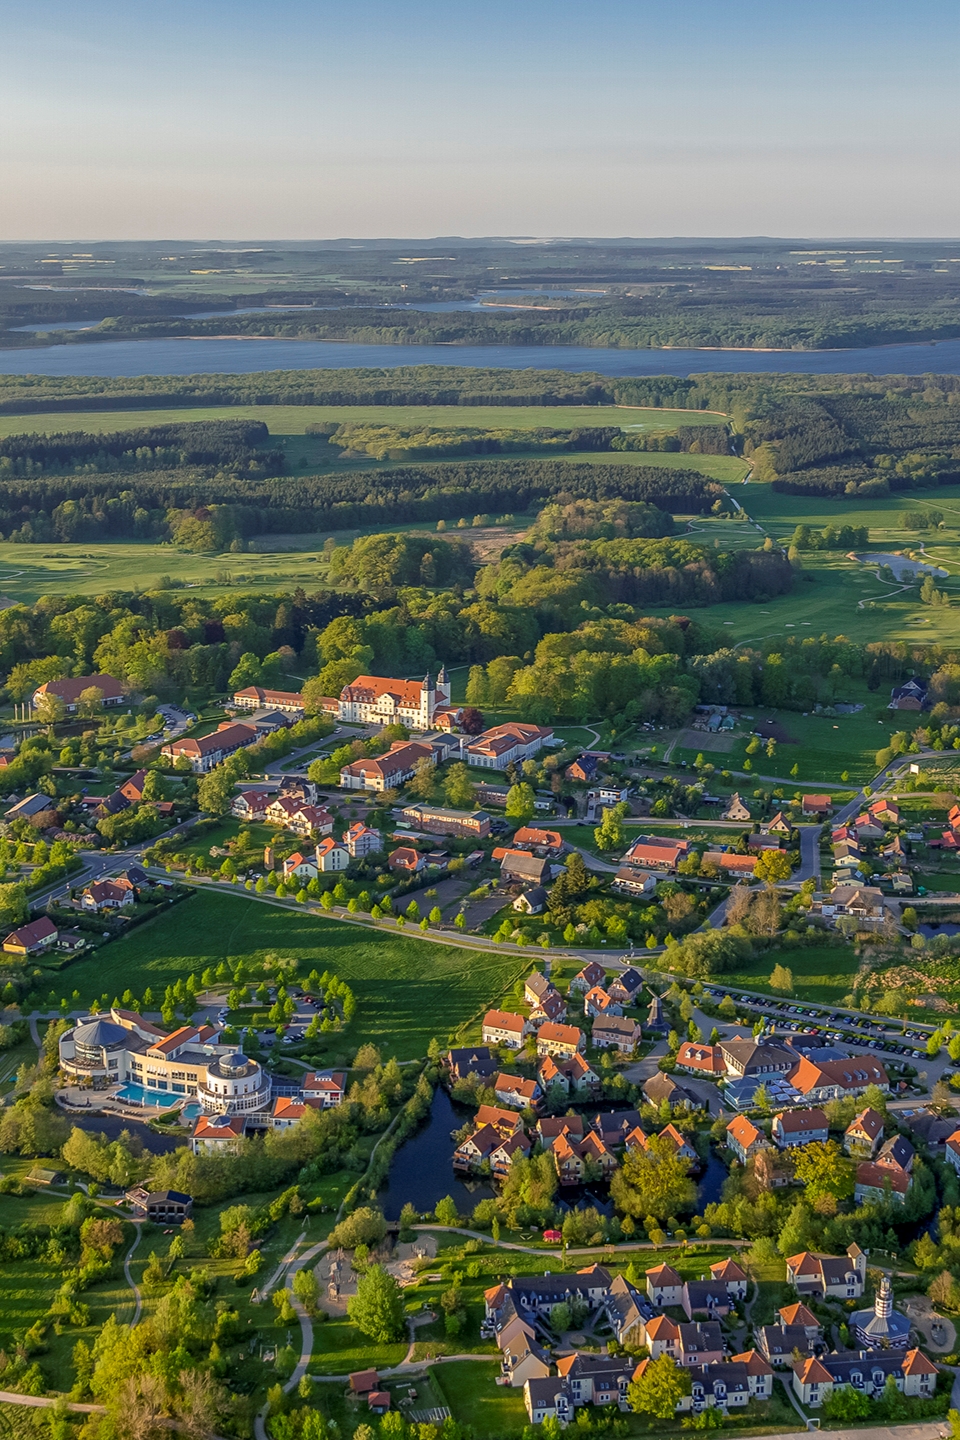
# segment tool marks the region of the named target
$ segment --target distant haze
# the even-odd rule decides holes
[[[644,0],[453,0],[164,0],[164,4],[0,0],[3,42],[0,48],[0,240],[197,237],[325,238],[348,235],[825,235],[960,236],[958,63],[960,8],[949,0],[842,0],[686,0],[673,6]]]

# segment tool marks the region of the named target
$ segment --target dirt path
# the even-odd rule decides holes
[[[125,1278],[134,1295],[135,1305],[134,1315],[130,1323],[132,1328],[139,1323],[143,1309],[141,1292],[134,1280],[130,1266],[130,1262],[142,1238],[142,1221],[136,1220],[132,1222],[137,1227],[134,1240],[124,1259],[123,1265]]]

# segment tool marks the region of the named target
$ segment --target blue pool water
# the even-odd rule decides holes
[[[197,1103],[192,1102],[184,1106],[181,1113],[186,1118],[193,1120],[197,1118],[201,1113],[201,1106]]]
[[[170,1094],[147,1090],[140,1085],[131,1083],[121,1088],[117,1093],[117,1098],[132,1104],[165,1108],[174,1104],[180,1097]]]

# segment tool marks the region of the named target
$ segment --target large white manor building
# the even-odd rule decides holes
[[[338,716],[339,720],[386,725],[399,722],[411,729],[420,731],[448,728],[459,712],[457,707],[450,707],[450,684],[444,667],[442,666],[435,683],[429,673],[420,682],[386,677],[363,675],[344,687],[339,697]]]

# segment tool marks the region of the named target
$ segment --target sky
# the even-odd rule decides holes
[[[475,236],[960,236],[960,9],[955,0],[658,0],[306,0],[0,0],[0,240],[201,239]]]

